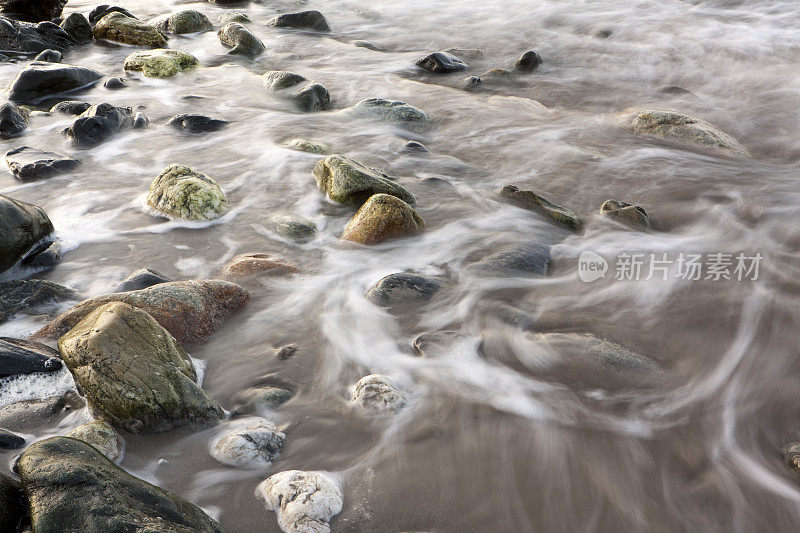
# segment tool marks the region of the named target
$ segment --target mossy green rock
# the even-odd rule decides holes
[[[392,180],[387,175],[356,160],[342,155],[335,154],[327,157],[316,164],[313,172],[320,190],[324,191],[331,200],[343,204],[360,205],[373,195],[380,193],[392,195],[410,204],[415,204],[415,197],[403,187]]]
[[[281,236],[298,241],[303,241],[312,238],[317,232],[317,227],[315,223],[304,218],[292,215],[282,215],[274,218],[275,230]]]
[[[213,29],[213,25],[205,14],[195,10],[184,10],[170,15],[165,15],[151,20],[148,22],[162,31],[175,34],[184,34],[208,31]]]
[[[221,526],[192,503],[129,474],[106,458],[89,444],[69,437],[54,437],[34,443],[19,458],[17,466],[24,490],[28,497],[33,531],[37,533],[108,533],[112,532],[171,533],[223,533]]]
[[[126,44],[142,46],[153,48],[164,48],[168,45],[166,38],[157,27],[142,22],[119,12],[112,12],[100,19],[93,29],[93,36],[97,39],[103,39]]]
[[[155,49],[148,51],[141,51],[132,53],[125,59],[124,66],[125,70],[136,71],[141,71],[145,76],[152,77],[163,78],[172,76],[178,73],[194,69],[200,66],[200,62],[192,55],[179,50],[167,49]]]
[[[647,230],[651,228],[651,222],[645,210],[641,207],[622,202],[612,199],[603,203],[600,210],[601,214],[611,217],[627,225],[637,228]]]
[[[0,273],[12,266],[40,240],[55,231],[53,225],[44,210],[40,207],[5,196],[0,195]]]
[[[216,219],[227,211],[227,200],[225,195],[214,180],[203,174],[193,170],[185,165],[174,164],[167,167],[152,183],[149,189],[146,201],[149,206],[168,217],[196,221],[204,221]]]
[[[191,360],[172,335],[145,311],[122,302],[112,302],[101,306],[90,313],[58,341],[59,351],[92,408],[113,425],[135,433],[147,433],[163,431],[178,427],[203,427],[212,425],[225,417],[223,409],[196,384],[196,374]]]
[[[367,245],[376,244],[388,239],[417,233],[425,227],[425,223],[421,216],[407,203],[397,197],[386,194],[375,194],[366,201],[347,225],[341,237],[344,240]]]
[[[527,209],[541,213],[551,218],[560,224],[574,231],[581,231],[583,227],[583,222],[575,213],[566,208],[557,205],[550,202],[544,198],[531,191],[523,190],[511,185],[506,185],[500,191],[500,195],[511,200],[516,204]]]

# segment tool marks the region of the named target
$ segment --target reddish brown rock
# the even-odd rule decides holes
[[[223,267],[222,276],[238,278],[251,277],[263,272],[267,272],[277,274],[299,273],[299,269],[294,265],[280,258],[264,253],[255,252],[237,255],[233,258]]]

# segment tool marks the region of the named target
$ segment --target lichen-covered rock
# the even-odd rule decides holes
[[[305,152],[319,154],[323,154],[328,153],[328,146],[303,139],[295,139],[292,139],[286,142],[286,146],[292,149]]]
[[[7,102],[0,107],[0,138],[5,139],[10,139],[18,137],[22,135],[27,127],[28,122],[26,116],[22,113],[18,107]]]
[[[583,227],[583,222],[576,214],[568,209],[552,203],[532,191],[522,190],[512,185],[505,185],[500,191],[500,195],[511,200],[516,204],[527,209],[541,213],[551,218],[560,224],[574,231],[581,231]]]
[[[445,52],[434,52],[416,61],[415,64],[421,68],[430,72],[440,74],[455,72],[465,70],[469,68],[466,62],[451,53]]]
[[[407,401],[406,396],[396,388],[392,382],[388,377],[378,374],[372,374],[362,378],[356,383],[353,394],[353,401],[356,405],[372,414],[390,414],[398,411],[406,405]]]
[[[527,51],[515,62],[515,69],[521,72],[527,72],[525,73],[533,72],[543,61],[542,57],[535,51]]]
[[[12,316],[18,314],[37,314],[46,306],[77,298],[74,291],[62,285],[41,279],[29,279],[0,282],[0,323]],[[0,238],[5,236],[0,232]]]
[[[542,244],[530,243],[507,250],[503,250],[492,254],[474,263],[468,264],[465,270],[479,276],[488,277],[513,277],[542,276],[546,275],[549,268],[550,258],[550,247]]]
[[[70,93],[90,87],[104,76],[100,73],[88,68],[60,63],[38,62],[33,62],[22,70],[11,83],[7,95],[10,101],[26,104],[37,104],[44,99]]]
[[[250,57],[254,57],[264,52],[266,48],[261,40],[249,30],[239,23],[233,22],[227,24],[219,30],[218,35],[222,44],[231,48],[228,54],[243,55]]]
[[[60,27],[75,41],[80,44],[91,42],[93,39],[92,26],[83,14],[79,13],[71,13],[60,23]]]
[[[196,373],[191,360],[172,335],[144,310],[116,301],[98,307],[87,315],[57,342],[65,363],[84,393],[92,409],[115,426],[134,433],[149,433],[169,430],[178,427],[203,427],[212,425],[225,417],[223,409],[196,384]]]
[[[275,230],[279,235],[300,242],[305,241],[313,237],[317,232],[317,227],[315,223],[304,218],[292,215],[282,215],[274,218]]]
[[[50,21],[60,16],[67,0],[0,0],[0,13],[12,15],[17,19],[31,22]]]
[[[370,98],[358,102],[352,109],[353,114],[358,117],[377,119],[383,122],[401,123],[407,126],[412,126],[416,127],[423,126],[429,123],[430,118],[427,113],[405,102],[388,100],[380,98]]]
[[[623,127],[635,133],[656,136],[664,139],[714,150],[729,155],[735,155],[751,158],[752,154],[734,138],[702,120],[688,115],[669,111],[651,110],[637,111],[622,116]]]
[[[36,243],[53,232],[54,228],[48,216],[40,207],[0,195],[0,272],[7,270],[23,257]]]
[[[83,441],[89,444],[111,461],[117,463],[121,460],[124,448],[124,442],[120,434],[116,431],[112,425],[105,421],[97,420],[92,422],[81,425],[68,432],[65,436],[75,438]]]
[[[152,50],[135,52],[126,57],[124,64],[124,69],[132,71],[141,71],[144,76],[162,78],[169,77],[181,72],[192,70],[200,66],[200,62],[195,57],[188,53],[179,50],[167,49],[156,49]]]
[[[148,206],[167,217],[197,221],[204,221],[216,219],[224,214],[227,209],[227,198],[216,182],[207,176],[184,165],[174,164],[164,169],[151,184],[146,200]]]
[[[155,48],[164,48],[168,45],[165,36],[155,27],[119,12],[111,12],[98,21],[93,30],[94,39],[103,39],[126,44]]]
[[[330,102],[330,96],[326,88],[317,83],[309,81],[301,75],[285,71],[271,71],[264,74],[264,86],[270,91],[283,98],[293,101],[301,110],[308,111],[323,110],[327,108]]]
[[[55,372],[61,369],[63,365],[57,351],[46,345],[36,342],[6,337],[0,337],[0,376],[37,373],[42,372]]]
[[[330,31],[330,27],[325,17],[319,11],[311,10],[301,12],[280,14],[268,21],[268,25],[283,28],[287,28],[308,29],[322,32],[326,32]]]
[[[26,181],[46,178],[73,170],[79,164],[78,160],[54,152],[50,152],[26,146],[13,149],[6,153],[6,162],[13,175],[19,180]]]
[[[153,19],[149,22],[163,32],[178,34],[185,34],[209,31],[213,29],[213,25],[206,15],[196,10],[184,10],[170,15],[166,15]]]
[[[382,193],[391,195],[411,204],[415,204],[415,197],[385,174],[358,161],[342,155],[335,154],[327,157],[316,164],[313,170],[319,189],[325,192],[329,198],[335,202],[352,205],[362,205],[367,199],[376,194]]]
[[[217,119],[203,115],[195,114],[181,114],[173,117],[169,120],[167,124],[178,130],[185,131],[191,133],[199,133],[219,131],[231,122],[221,119]]]
[[[287,436],[272,422],[265,418],[255,418],[241,419],[231,424],[232,427],[226,428],[225,432],[211,443],[210,452],[212,456],[221,463],[233,466],[243,466],[254,465],[265,466],[270,464],[280,453]]]
[[[249,293],[238,284],[221,280],[191,280],[163,283],[140,290],[114,293],[82,301],[57,317],[34,335],[38,337],[58,337],[65,334],[86,316],[97,308],[110,302],[124,302],[147,311],[152,316],[181,343],[199,342],[208,338],[224,321],[231,312],[245,305],[249,298]]]
[[[289,470],[273,475],[260,484],[256,490],[256,496],[264,499],[266,508],[276,513],[279,527],[286,533],[330,533],[329,521],[341,511],[343,503],[342,491],[337,480],[323,473]]]
[[[46,49],[54,49],[63,52],[70,48],[73,42],[68,33],[52,22],[42,22],[35,24],[23,22],[0,16],[0,50],[11,52],[19,52],[36,54]]]
[[[364,203],[345,228],[340,239],[366,245],[376,244],[385,240],[417,233],[425,228],[425,222],[412,206],[397,197],[386,194],[375,194]]]
[[[296,266],[280,258],[264,253],[247,253],[235,256],[224,266],[221,273],[223,277],[242,278],[251,277],[263,272],[268,272],[272,274],[279,274],[296,273],[300,271]]]
[[[405,303],[422,302],[430,301],[443,286],[443,282],[435,277],[405,272],[387,275],[372,286],[366,295],[367,300],[379,306],[392,306]]]
[[[646,212],[642,207],[610,199],[603,203],[600,210],[601,214],[612,218],[629,226],[646,230],[651,229],[651,222]]]
[[[16,466],[29,501],[32,529],[38,533],[98,533],[121,532],[224,533],[220,525],[191,503],[129,474],[110,461],[90,445],[80,440],[68,437],[54,437],[34,443],[19,458]]]

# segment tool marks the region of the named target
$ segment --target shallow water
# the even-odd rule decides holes
[[[193,501],[214,515],[230,532],[279,531],[275,518],[252,494],[257,484],[272,473],[290,469],[330,471],[344,482],[344,509],[332,522],[333,531],[796,531],[800,516],[798,480],[783,464],[781,446],[800,437],[798,342],[800,171],[800,15],[794,2],[770,0],[667,1],[489,0],[446,3],[323,1],[300,4],[324,12],[334,31],[329,35],[276,30],[265,23],[275,12],[297,10],[298,2],[249,3],[232,9],[247,12],[268,51],[254,61],[230,57],[214,32],[172,38],[169,45],[195,54],[206,67],[170,80],[135,78],[122,91],[95,87],[76,98],[142,108],[153,122],[147,130],[125,130],[95,149],[74,149],[60,133],[72,117],[34,117],[24,138],[3,142],[4,150],[23,144],[57,151],[83,160],[75,173],[23,185],[7,173],[0,176],[0,192],[44,207],[66,249],[63,263],[43,276],[94,296],[109,291],[127,274],[146,265],[177,279],[216,277],[223,263],[239,252],[268,252],[300,265],[303,273],[249,284],[253,299],[207,342],[186,349],[205,364],[204,388],[228,410],[236,408],[236,394],[272,379],[293,384],[296,397],[267,415],[288,434],[283,454],[271,467],[255,471],[221,466],[206,450],[218,429],[127,438],[124,468]],[[354,210],[331,204],[319,193],[310,171],[320,156],[285,149],[283,141],[305,137],[386,171],[413,193],[428,227],[424,234],[367,248],[345,245],[337,239]],[[609,259],[622,253],[759,252],[764,258],[756,281],[615,280],[613,274],[587,284],[576,276],[578,256],[587,249]],[[534,331],[591,332],[658,361],[659,371],[606,378],[579,364],[555,371],[532,334],[497,319],[500,301],[531,315]],[[230,211],[219,221],[200,225],[156,219],[143,209],[143,194],[162,168],[179,161],[216,179],[228,196]],[[628,133],[618,127],[615,116],[629,107],[674,110],[701,117],[741,141],[756,158],[728,158]],[[483,49],[468,75],[511,66],[523,51],[536,48],[545,59],[537,73],[470,92],[458,89],[466,74],[419,76],[412,63],[427,52],[452,47]],[[407,270],[447,276],[447,287],[427,306],[392,315],[364,300],[364,293],[384,275]],[[464,266],[494,251],[528,242],[552,244],[553,261],[547,278],[477,278]],[[332,96],[332,111],[303,114],[265,92],[259,73],[288,69],[326,85]],[[347,402],[354,382],[371,372],[389,375],[409,394],[410,404],[394,417],[368,421]],[[345,109],[368,96],[404,100],[433,115],[435,127],[417,132],[351,117]],[[577,236],[534,213],[501,202],[494,192],[509,182],[586,216],[586,232]],[[70,50],[64,61],[120,76],[129,47],[90,45]],[[599,206],[610,197],[644,206],[658,231],[637,233],[599,217]],[[271,231],[272,216],[291,213],[310,218],[321,230],[313,241],[296,245]],[[163,124],[170,116],[188,111],[234,121],[219,133],[183,135]],[[119,2],[143,20],[179,8],[200,9],[214,22],[227,10],[213,3]],[[458,330],[467,336],[429,357],[417,357],[410,346],[417,335],[439,329]],[[82,409],[61,421],[20,428],[28,437],[63,434],[87,416]],[[64,387],[62,375],[19,392],[0,387],[0,404]],[[0,325],[0,334],[17,336],[34,331],[45,320],[25,318]],[[415,156],[401,150],[407,139],[421,140],[433,153]],[[288,360],[277,360],[271,347],[297,342],[298,351]],[[0,84],[5,87],[23,65],[0,63]],[[89,12],[94,3],[70,1],[66,11]],[[662,92],[671,84],[691,91],[682,95]],[[353,45],[358,39],[373,42],[381,52]]]

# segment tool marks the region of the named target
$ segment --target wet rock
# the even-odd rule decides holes
[[[32,400],[17,402],[0,407],[0,427],[12,427],[17,431],[23,431],[31,433],[39,433],[43,427],[61,427],[62,423],[70,424],[64,420],[78,410],[83,409],[86,405],[85,400],[78,395],[76,391],[71,390],[60,396],[52,397],[40,400]]]
[[[266,386],[248,389],[237,394],[235,398],[239,407],[248,410],[254,410],[257,412],[274,409],[290,400],[293,396],[292,390],[284,387],[270,385]]]
[[[4,17],[0,17],[0,50],[11,52],[19,52],[29,54],[36,54],[47,49],[53,49],[63,52],[67,50],[73,43],[69,35],[57,25],[50,22],[41,22],[37,24],[22,22]]]
[[[207,116],[195,114],[181,114],[173,117],[168,121],[168,125],[180,130],[192,133],[212,132],[220,130],[231,122],[225,120],[212,118]]]
[[[61,261],[61,245],[57,242],[45,242],[33,248],[22,260],[20,264],[24,267],[33,268],[40,270],[53,267]]]
[[[122,108],[106,103],[92,106],[79,116],[71,126],[65,130],[66,135],[71,138],[77,146],[86,147],[96,146],[111,137],[114,133],[118,132],[129,118],[131,112],[130,108]]]
[[[287,470],[271,476],[259,485],[256,490],[256,496],[265,500],[266,509],[276,513],[278,524],[283,531],[291,533],[330,533],[329,521],[341,511],[343,503],[342,491],[337,481],[324,473],[293,470]]]
[[[527,51],[515,62],[515,68],[517,71],[529,73],[534,71],[543,61],[542,57],[535,51]]]
[[[164,431],[179,427],[205,427],[214,424],[225,417],[223,409],[196,384],[197,377],[191,360],[172,335],[145,311],[122,302],[110,302],[94,309],[58,341],[59,349],[66,364],[93,409],[114,425],[134,433],[148,433]]]
[[[54,437],[34,443],[20,456],[16,466],[29,501],[32,529],[38,533],[101,533],[129,531],[223,533],[222,527],[193,504],[129,474],[106,458],[97,450],[83,441],[67,437]]]
[[[292,343],[281,347],[277,349],[275,353],[276,357],[280,360],[285,360],[291,357],[297,350],[297,345]]]
[[[21,71],[12,82],[7,93],[8,99],[14,102],[29,104],[36,104],[47,98],[54,97],[87,88],[95,83],[104,76],[99,72],[83,67],[58,63],[38,62],[33,62]]]
[[[111,461],[117,463],[121,460],[124,448],[124,442],[121,436],[110,423],[101,420],[98,420],[78,426],[64,436],[81,440],[90,445]]]
[[[42,61],[47,62],[60,63],[62,59],[62,53],[56,50],[48,49],[38,54],[34,59],[36,61]]]
[[[654,136],[669,140],[713,150],[728,155],[735,155],[751,158],[752,154],[748,150],[732,137],[704,121],[684,114],[668,111],[649,110],[630,113],[622,116],[623,127],[635,133]]]
[[[467,339],[468,335],[457,331],[445,330],[437,330],[439,331],[428,332],[421,334],[413,342],[413,346],[418,355],[426,357],[433,357],[447,351],[451,347],[460,340]]]
[[[0,473],[0,531],[7,533],[16,533],[22,530],[23,521],[27,515],[24,495],[18,482],[9,477],[4,474]]]
[[[168,15],[151,20],[150,23],[163,32],[178,34],[185,34],[209,31],[213,29],[213,25],[207,17],[201,12],[194,10],[185,10],[174,14]]]
[[[218,35],[222,44],[231,48],[228,54],[242,55],[250,57],[255,57],[267,50],[262,41],[249,30],[239,23],[232,22],[227,24],[219,30]]]
[[[436,52],[423,57],[414,63],[419,67],[430,72],[440,74],[455,72],[468,69],[469,67],[462,59],[452,54],[445,52]]]
[[[361,408],[373,414],[387,414],[397,412],[406,405],[407,400],[404,394],[396,389],[393,383],[388,377],[378,374],[374,374],[363,377],[356,383],[353,396],[353,402]]]
[[[667,94],[678,95],[691,94],[691,91],[676,85],[669,85],[661,88],[659,92]]]
[[[503,80],[512,78],[512,73],[506,69],[498,68],[492,68],[484,73],[482,77],[492,80]]]
[[[85,300],[60,315],[35,334],[36,338],[59,337],[67,332],[92,311],[105,304],[117,301],[124,302],[147,311],[181,343],[193,343],[205,340],[220,326],[231,312],[245,305],[249,298],[249,294],[241,285],[221,280],[193,280],[163,283],[140,290],[114,293]]]
[[[421,216],[407,203],[397,197],[386,194],[375,194],[364,203],[345,228],[340,239],[366,245],[376,244],[385,240],[417,233],[425,228],[425,223]]]
[[[248,15],[243,12],[233,12],[220,15],[218,19],[221,24],[236,23],[248,23],[252,22]]]
[[[6,153],[6,163],[11,171],[18,180],[26,181],[46,178],[73,170],[79,164],[78,160],[53,152],[49,152],[26,146],[13,149]]]
[[[423,111],[409,104],[399,101],[393,101],[380,98],[370,98],[358,102],[352,109],[353,113],[356,117],[376,119],[385,122],[400,123],[412,126],[423,126],[429,122],[429,116]]]
[[[207,176],[184,165],[172,164],[164,169],[151,184],[146,199],[147,205],[166,217],[196,221],[203,221],[216,219],[224,214],[228,206],[226,196],[215,181]]]
[[[112,6],[104,4],[96,7],[90,12],[88,20],[93,25],[97,24],[102,18],[111,13],[120,13],[127,17],[136,19],[137,18],[124,8],[119,6]]]
[[[268,272],[272,274],[281,274],[296,273],[300,271],[296,266],[280,258],[274,257],[265,253],[247,253],[238,255],[231,259],[223,268],[221,274],[224,277],[242,278],[251,277],[264,272]]]
[[[287,147],[296,150],[310,153],[321,154],[325,154],[329,152],[328,146],[303,139],[291,139],[285,143]]]
[[[142,112],[138,112],[133,116],[132,127],[134,129],[140,129],[145,128],[149,125],[150,121],[146,114]]]
[[[155,27],[119,12],[112,12],[107,14],[94,25],[93,32],[94,39],[103,39],[120,43],[159,49],[167,47],[167,41],[164,35]]]
[[[34,314],[46,306],[76,298],[74,291],[62,285],[48,281],[36,279],[0,282],[0,323],[12,316],[18,314]]]
[[[0,450],[5,451],[18,449],[24,446],[26,442],[23,437],[6,429],[0,428]],[[4,531],[3,528],[4,524],[2,520],[0,520],[0,531]],[[2,479],[0,479],[0,483],[2,483]]]
[[[482,82],[481,78],[476,76],[470,76],[464,81],[462,85],[462,89],[469,91],[476,90],[481,86]]]
[[[443,51],[444,52],[456,56],[460,58],[471,59],[478,59],[483,58],[485,54],[483,50],[479,49],[467,48],[450,48]]]
[[[430,153],[430,150],[423,144],[417,141],[410,140],[405,143],[404,147],[404,151],[414,153]]]
[[[642,207],[625,203],[612,199],[603,203],[600,210],[601,214],[612,218],[629,226],[646,230],[651,229],[651,223],[646,212]]]
[[[614,342],[586,333],[545,333],[532,335],[535,341],[560,354],[564,364],[589,364],[604,370],[615,372],[650,371],[659,369],[659,365],[649,357],[642,355]]]
[[[247,466],[252,465],[267,466],[279,455],[287,436],[280,431],[274,423],[264,418],[251,418],[237,421],[223,435],[212,442],[210,451],[212,456],[218,461],[224,464],[234,466]]]
[[[492,254],[477,262],[471,264],[466,267],[467,271],[480,276],[497,276],[501,277],[524,276],[543,276],[547,274],[550,260],[550,253],[549,246],[537,244],[527,244],[511,250],[503,251]]]
[[[117,89],[121,89],[127,87],[127,83],[123,79],[119,77],[109,77],[104,83],[104,87],[108,89],[116,90]]]
[[[268,21],[268,25],[283,28],[289,28],[306,29],[324,32],[329,32],[331,29],[325,17],[318,11],[311,10],[302,12],[281,14],[276,16]]]
[[[0,195],[0,272],[7,270],[23,257],[28,251],[42,239],[51,234],[54,230],[52,223],[46,213],[40,207]]]
[[[787,444],[784,448],[784,458],[787,466],[791,469],[796,473],[800,473],[800,442],[795,442]]]
[[[310,239],[317,233],[317,227],[315,223],[304,218],[291,215],[277,216],[274,220],[276,233],[284,237],[300,242]]]
[[[552,203],[532,191],[522,190],[512,185],[505,185],[500,191],[500,195],[512,201],[517,205],[529,210],[541,213],[551,218],[560,224],[574,231],[581,231],[583,227],[583,222],[576,214],[568,209]]]
[[[271,71],[264,74],[264,85],[270,92],[274,92],[279,96],[293,101],[301,109],[305,111],[323,110],[329,106],[330,96],[328,92],[322,85],[309,81],[301,75],[285,71]]]
[[[156,49],[154,50],[135,52],[131,54],[125,59],[124,66],[124,70],[137,71],[141,71],[144,76],[162,78],[169,77],[181,72],[192,70],[200,66],[200,62],[192,55],[179,50],[167,49]]]
[[[411,204],[415,203],[415,197],[403,187],[395,182],[387,175],[356,160],[342,155],[335,154],[327,157],[316,164],[313,170],[319,189],[325,192],[330,199],[339,203],[354,205],[361,205],[369,198],[377,193],[389,194]]]
[[[27,374],[45,372],[56,372],[63,366],[57,351],[46,345],[36,342],[6,337],[0,337],[0,376]]]
[[[53,114],[59,113],[78,116],[83,113],[91,107],[90,103],[73,100],[66,100],[56,104],[50,109],[50,113]]]
[[[434,277],[405,272],[392,274],[386,276],[373,285],[366,295],[367,300],[379,306],[385,307],[408,303],[430,301],[442,287],[442,281]]]
[[[307,80],[306,78],[298,74],[286,71],[269,71],[264,76],[264,85],[269,91],[276,92],[295,86]]]
[[[60,27],[76,42],[80,44],[91,42],[93,39],[92,29],[91,25],[84,15],[77,13],[71,13],[61,22]]]
[[[128,276],[118,285],[117,292],[124,292],[144,289],[159,284],[172,281],[162,274],[154,270],[147,268],[141,268]]]
[[[7,102],[0,107],[0,138],[5,139],[10,139],[18,137],[22,135],[27,127],[27,120],[18,107]]]
[[[0,13],[6,14],[23,21],[32,22],[49,21],[60,16],[67,0],[0,0]]]

